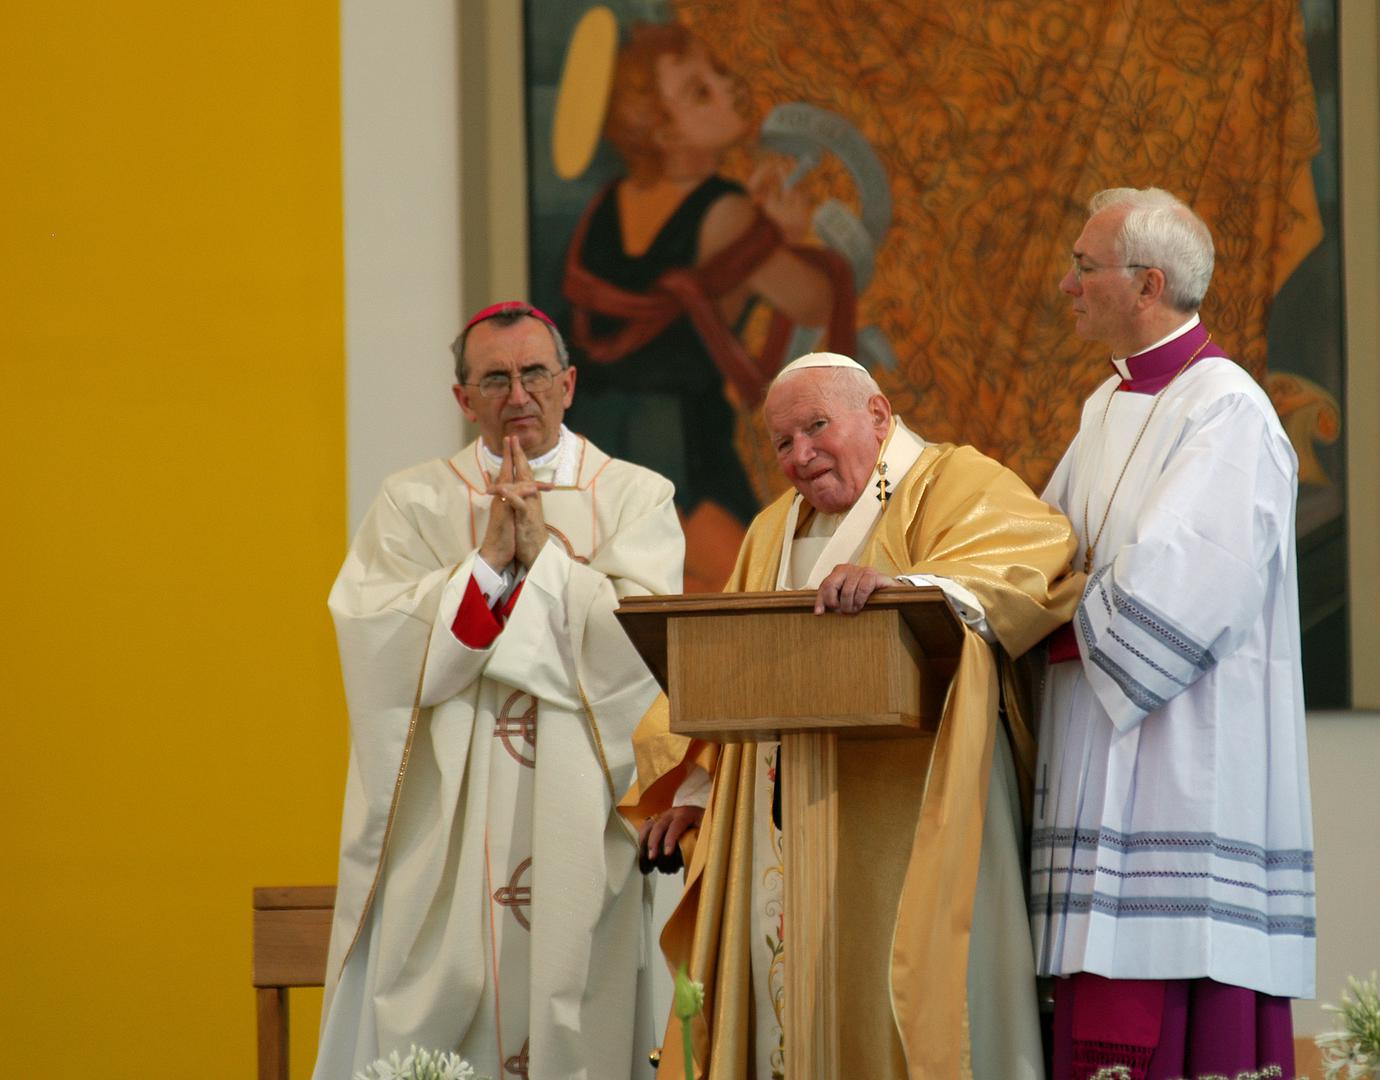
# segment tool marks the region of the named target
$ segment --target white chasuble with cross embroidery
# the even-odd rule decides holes
[[[659,691],[612,614],[622,595],[677,592],[684,548],[667,480],[649,471],[608,457],[581,438],[563,435],[569,480],[541,497],[550,538],[527,574],[506,622],[487,648],[469,648],[451,630],[489,517],[484,462],[476,443],[449,461],[424,464],[390,478],[362,526],[331,595],[351,719],[352,745],[321,1043],[315,1077],[336,1080],[408,1045],[457,1051],[494,1080],[561,1076],[593,1078],[639,1076],[654,1037],[649,1014],[647,889],[636,868],[635,837],[612,807],[632,778],[631,732]]]

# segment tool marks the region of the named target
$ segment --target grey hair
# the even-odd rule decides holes
[[[1119,259],[1124,263],[1160,269],[1165,276],[1166,301],[1179,312],[1197,312],[1206,293],[1214,267],[1214,248],[1210,230],[1188,205],[1169,192],[1156,188],[1137,189],[1124,187],[1101,190],[1088,203],[1092,215],[1113,206],[1129,206],[1116,239]]]
[[[541,323],[546,329],[553,342],[560,368],[564,369],[570,366],[569,353],[560,331],[544,318],[539,318],[532,306],[519,302],[505,305],[498,311],[468,325],[452,343],[450,347],[455,363],[456,383],[465,384],[468,374],[464,357],[465,344],[470,333],[475,327],[484,323],[492,322],[501,327],[508,327],[525,318],[531,318]]]
[[[879,385],[870,373],[849,366],[803,368],[778,373],[768,391],[785,381],[812,372],[816,373],[823,372],[828,374],[827,395],[849,409],[862,409],[871,397],[882,393]]]

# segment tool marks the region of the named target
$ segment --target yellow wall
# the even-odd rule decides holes
[[[9,1074],[244,1078],[253,1074],[253,999],[249,984],[250,890],[255,883],[332,882],[346,739],[337,665],[324,599],[344,542],[342,299],[337,0],[202,5],[159,1],[5,4],[5,60],[0,66],[0,423],[0,769],[4,883],[0,888],[0,1042]],[[298,1039],[303,1057],[315,1042],[310,1028]]]

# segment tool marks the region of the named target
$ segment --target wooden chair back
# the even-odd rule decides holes
[[[288,1080],[288,1057],[289,1035],[288,988],[324,985],[330,932],[336,890],[334,886],[278,886],[253,889],[253,984],[257,992],[258,1080]]]

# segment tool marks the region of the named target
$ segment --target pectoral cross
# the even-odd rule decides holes
[[[877,489],[877,499],[884,508],[887,503],[890,496],[891,483],[886,479],[887,465],[884,461],[878,464],[879,479],[875,485]]]

